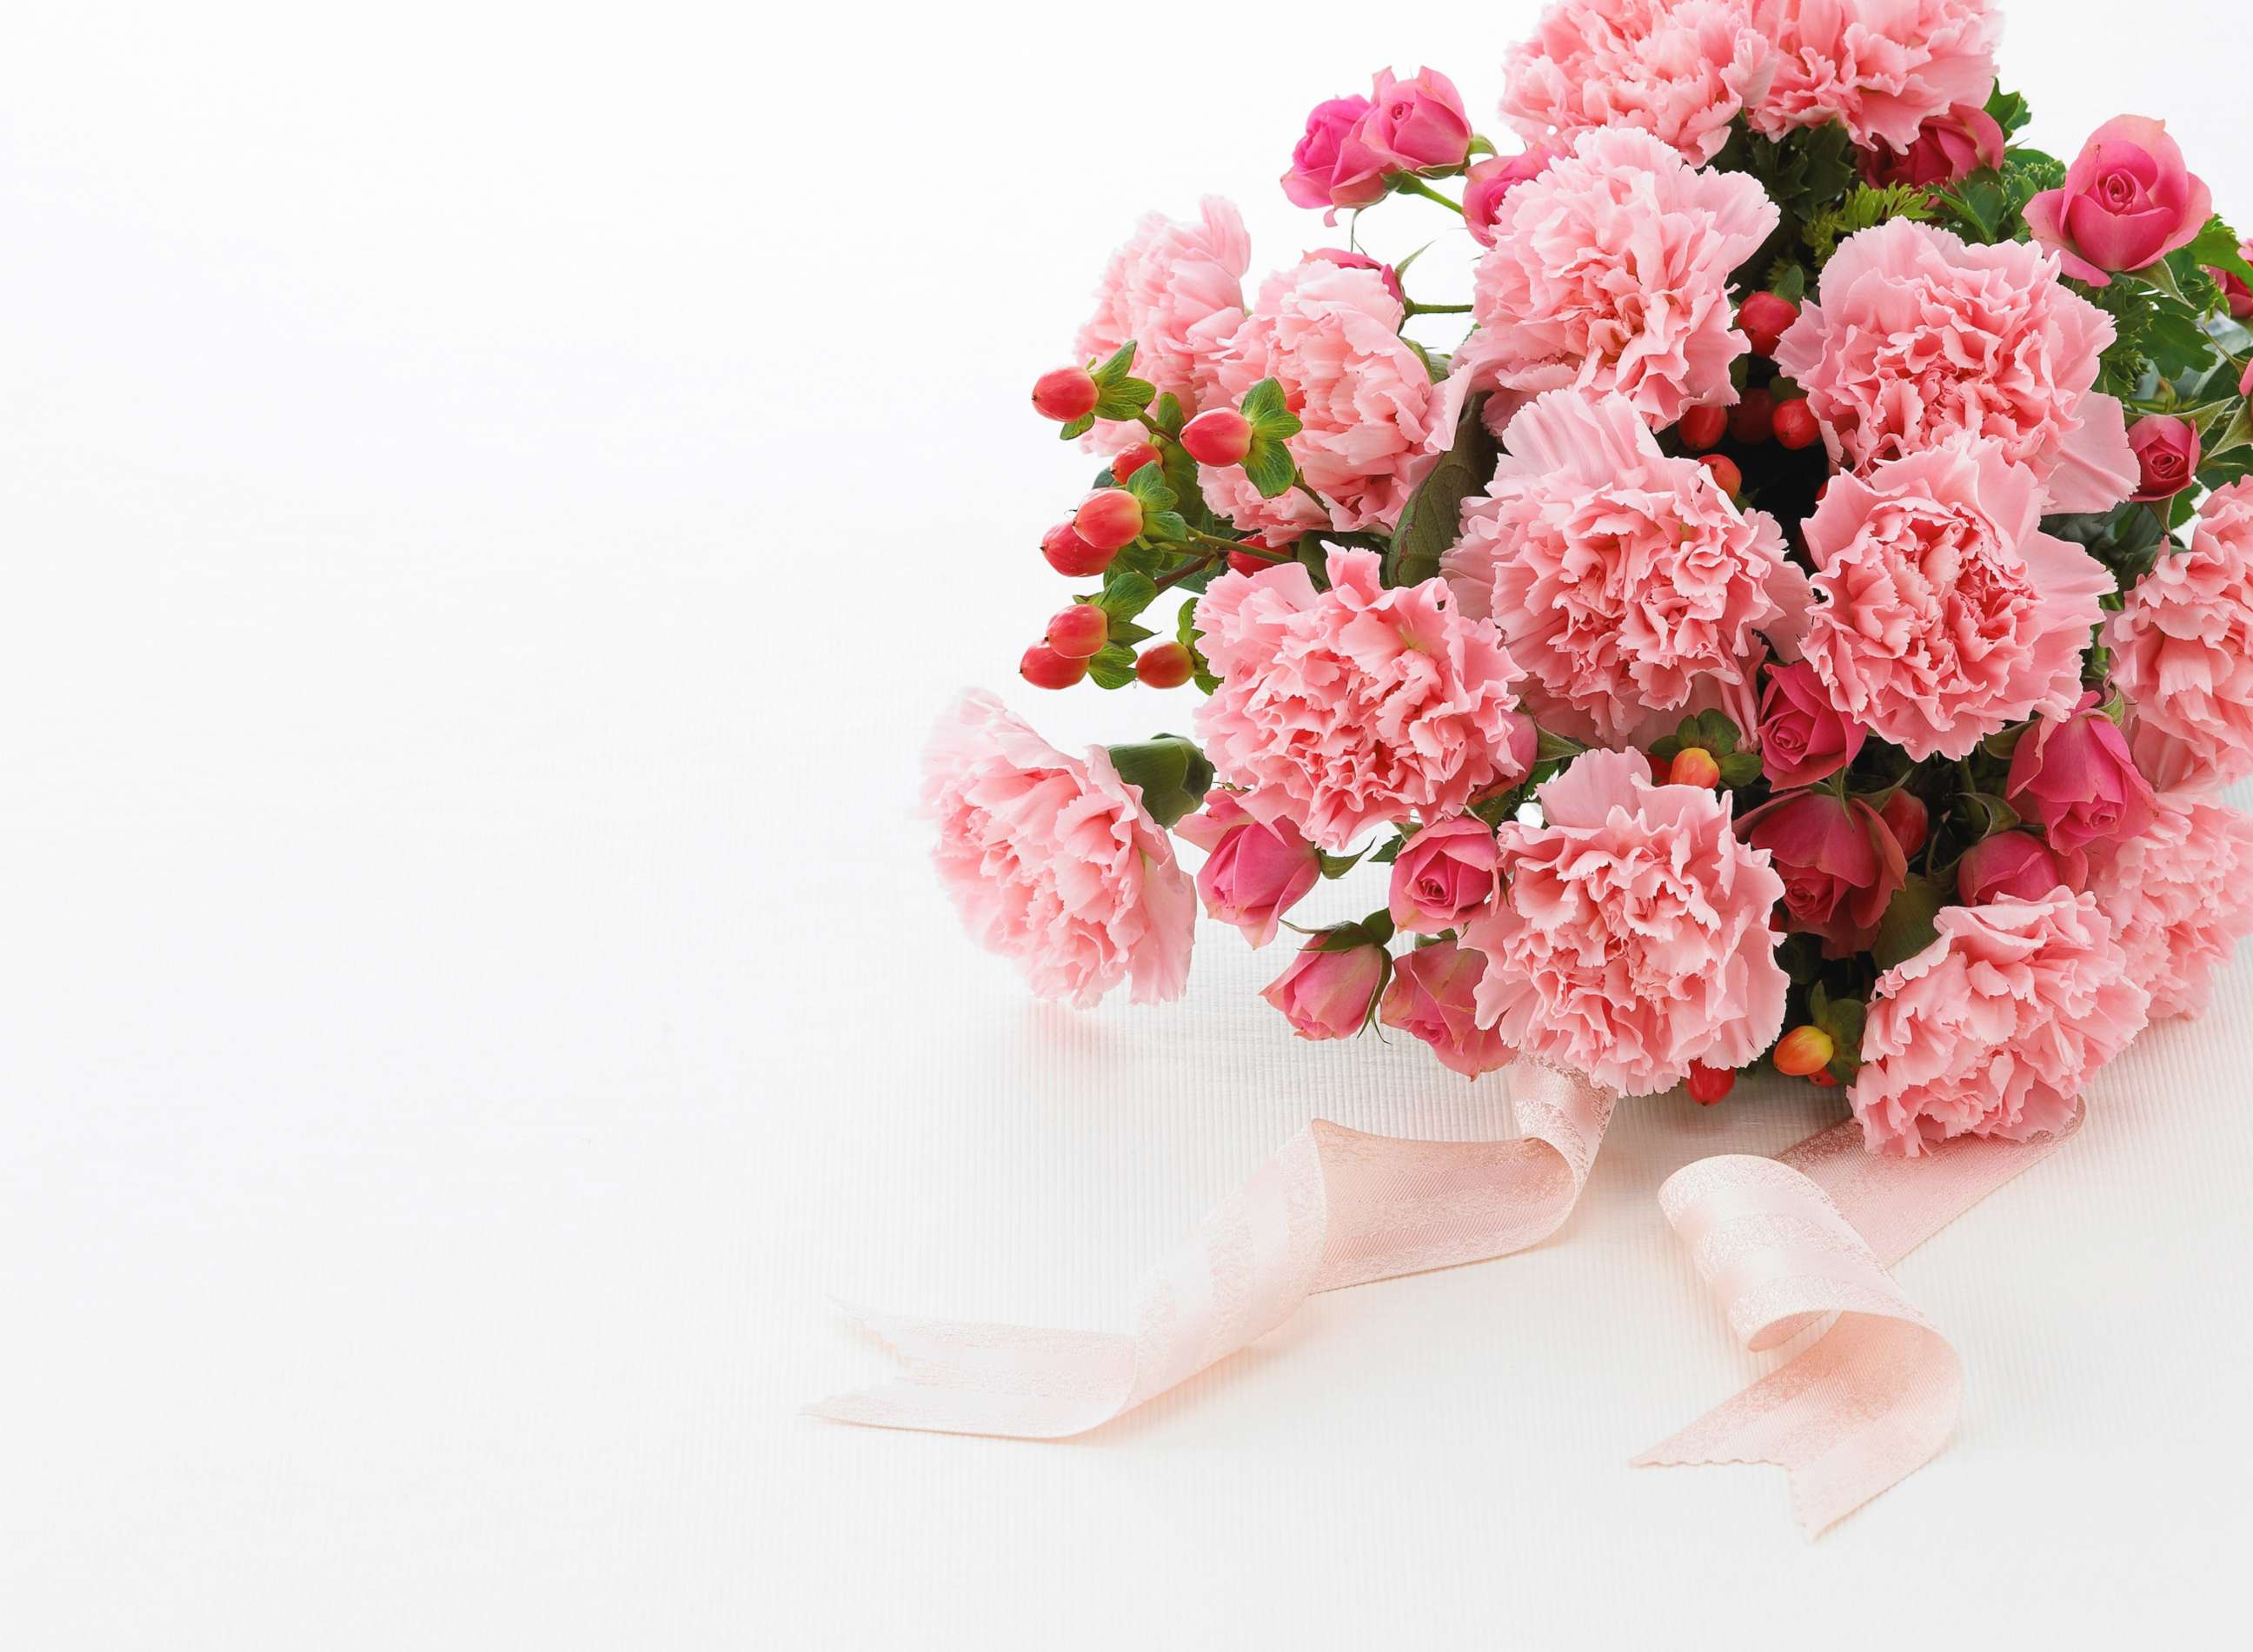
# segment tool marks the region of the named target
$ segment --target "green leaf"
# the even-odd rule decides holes
[[[1176,497],[1166,480],[1161,466],[1146,464],[1132,472],[1124,485],[1143,505],[1146,514],[1151,512],[1170,510],[1176,502]]]
[[[1113,643],[1099,651],[1089,661],[1089,676],[1099,687],[1108,690],[1119,689],[1135,680],[1135,656],[1132,649]]]
[[[1242,466],[1245,475],[1264,498],[1273,498],[1291,490],[1298,477],[1297,464],[1282,442],[1256,431]]]
[[[1818,213],[1806,226],[1805,239],[1819,261],[1828,261],[1840,241],[1859,232],[1903,217],[1922,221],[1933,216],[1928,204],[1931,192],[1924,186],[1900,185],[1874,188],[1863,184],[1838,206]]]
[[[1737,753],[1720,759],[1718,765],[1723,784],[1733,791],[1751,785],[1761,777],[1763,771],[1761,757],[1755,753]]]
[[[2253,262],[2250,262],[2242,252],[2241,236],[2218,215],[2212,218],[2185,251],[2190,260],[2201,268],[2218,268],[2253,286]]]
[[[1177,396],[1173,392],[1166,392],[1157,397],[1150,409],[1152,420],[1167,434],[1177,436],[1185,422],[1184,413]]]
[[[1589,749],[1582,743],[1545,728],[1537,728],[1536,765],[1554,762],[1568,762],[1585,753]]]
[[[1939,889],[1929,879],[1913,876],[1894,896],[1883,917],[1871,954],[1880,971],[1891,969],[1926,949],[1937,938],[1936,918],[1943,903]]]
[[[1154,544],[1172,545],[1186,541],[1189,536],[1188,524],[1180,514],[1171,510],[1145,511],[1141,537]]]
[[[1091,374],[1097,381],[1099,387],[1117,382],[1126,376],[1134,359],[1137,346],[1134,341],[1130,339],[1102,363],[1090,367]]]
[[[1107,641],[1129,647],[1146,641],[1158,634],[1154,631],[1130,621],[1113,620],[1107,627]]]
[[[1076,440],[1092,429],[1096,421],[1094,414],[1090,413],[1067,423],[1059,429],[1059,439],[1068,442]]]
[[[1114,563],[1107,572],[1102,591],[1092,600],[1114,624],[1132,619],[1146,610],[1160,593],[1154,580],[1143,573],[1121,569]]]
[[[1500,450],[1482,419],[1485,396],[1472,396],[1463,411],[1454,445],[1440,460],[1402,510],[1394,532],[1387,565],[1387,582],[1395,587],[1418,584],[1438,575],[1440,558],[1459,539],[1463,499],[1483,491],[1493,477]]]
[[[1985,110],[2002,128],[2006,137],[2022,129],[2032,122],[2032,112],[2026,98],[2019,93],[2005,91],[1998,81],[1985,105]]]
[[[1102,388],[1095,411],[1099,418],[1120,421],[1132,420],[1154,400],[1156,394],[1155,387],[1147,381],[1129,377],[1121,379]]]
[[[1804,266],[1796,260],[1780,261],[1771,273],[1768,289],[1775,296],[1796,305],[1803,303],[1808,283],[1808,273]]]
[[[1279,380],[1268,377],[1253,385],[1243,396],[1238,409],[1256,433],[1280,440],[1297,435],[1303,427],[1301,420],[1290,411],[1285,392]]]

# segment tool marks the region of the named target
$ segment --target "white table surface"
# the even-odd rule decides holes
[[[1702,1154],[1779,1149],[1834,1112],[1809,1091],[1629,1107],[1563,1233],[1519,1258],[1324,1297],[1254,1349],[1094,1436],[1054,1446],[889,1433],[819,1424],[796,1407],[885,1368],[826,1302],[1118,1328],[1137,1273],[1307,1119],[1464,1139],[1508,1128],[1501,1089],[1462,1085],[1406,1043],[1301,1048],[1252,992],[1282,964],[1207,926],[1189,997],[1159,1010],[1043,1008],[957,933],[909,812],[922,731],[955,686],[983,680],[1072,743],[1182,722],[1185,700],[1023,692],[1012,661],[1061,596],[1032,549],[1085,470],[1022,412],[1025,382],[1061,352],[1101,254],[1141,208],[1221,188],[1246,202],[1265,266],[1325,235],[1272,190],[1301,108],[1385,60],[1448,66],[1482,110],[1529,5],[1411,17],[1161,5],[1029,13],[1022,32],[938,10],[757,24],[739,9],[387,8],[347,25],[306,7],[54,8],[11,17],[0,80],[0,1644],[27,1649],[973,1646],[1947,1644],[2167,1630],[2215,1603],[2245,1555],[2253,968],[2233,969],[2207,1020],[2154,1033],[2098,1084],[2084,1137],[1903,1264],[1900,1278],[1964,1354],[1969,1398],[1950,1452],[1815,1546],[1796,1535],[1775,1470],[1629,1471],[1626,1460],[1761,1368],[1733,1348],[1653,1202],[1665,1173]],[[2125,39],[2096,7],[2044,5],[2008,59],[2060,149],[2117,108],[2167,110],[2226,205],[2253,220],[2238,68],[2185,88],[2181,38],[2221,7],[2154,0]],[[1037,119],[1098,62],[1146,100],[1125,127],[1054,142]]]

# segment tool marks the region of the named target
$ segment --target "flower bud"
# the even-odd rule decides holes
[[[2202,456],[2197,429],[2184,419],[2166,415],[2152,415],[2139,419],[2129,432],[2129,443],[2139,467],[2138,486],[2131,498],[2137,502],[2156,502],[2172,498],[2193,484]]]
[[[1334,950],[1328,934],[1314,937],[1282,974],[1260,994],[1287,1018],[1300,1038],[1319,1042],[1353,1037],[1364,1028],[1390,973],[1390,960],[1384,947],[1370,942]]]
[[[1718,486],[1733,499],[1740,493],[1743,484],[1742,472],[1735,463],[1725,456],[1716,453],[1701,455],[1699,462],[1710,471]]]
[[[1043,417],[1059,423],[1070,423],[1092,412],[1099,398],[1099,387],[1092,374],[1084,367],[1064,367],[1044,373],[1036,381],[1031,398],[1036,411]]]
[[[1122,484],[1137,471],[1159,460],[1161,456],[1157,448],[1150,443],[1143,442],[1132,444],[1120,451],[1113,460],[1110,469],[1114,480]]]
[[[1902,790],[1894,793],[1879,812],[1880,817],[1893,834],[1905,858],[1915,856],[1922,847],[1929,837],[1929,813],[1924,803],[1911,792]]]
[[[1767,389],[1746,389],[1730,416],[1730,432],[1734,440],[1743,445],[1756,446],[1768,441],[1774,434],[1775,398]]]
[[[1102,610],[1091,603],[1077,603],[1054,616],[1048,626],[1044,639],[1049,648],[1067,659],[1085,659],[1099,652],[1107,643],[1108,617]]]
[[[1041,548],[1045,558],[1053,569],[1069,578],[1085,578],[1102,575],[1114,558],[1116,550],[1099,550],[1081,537],[1070,521],[1054,526],[1043,538]]]
[[[1168,642],[1146,649],[1135,660],[1136,677],[1146,686],[1160,689],[1176,688],[1188,682],[1194,673],[1194,660],[1189,651],[1177,642]]]
[[[1807,1077],[1825,1070],[1836,1055],[1836,1043],[1829,1033],[1817,1026],[1803,1025],[1788,1033],[1775,1049],[1773,1059],[1777,1070],[1789,1077]]]
[[[1821,424],[1810,404],[1803,397],[1783,402],[1775,409],[1772,423],[1775,440],[1787,450],[1800,450],[1812,446],[1821,439]]]
[[[1710,1066],[1704,1063],[1692,1063],[1686,1082],[1686,1088],[1692,1099],[1700,1106],[1711,1106],[1718,1104],[1731,1093],[1737,1080],[1737,1073],[1732,1070]]]
[[[1685,748],[1675,755],[1669,770],[1667,783],[1709,791],[1718,789],[1721,777],[1719,763],[1710,751],[1693,746]]]
[[[2036,901],[2067,883],[2058,857],[2039,839],[2026,831],[2009,831],[1985,839],[1965,854],[1958,868],[1958,891],[1965,905],[1986,905],[2006,896]]]
[[[1252,426],[1242,414],[1233,408],[1214,408],[1196,416],[1182,429],[1181,441],[1183,449],[1199,464],[1215,467],[1241,464],[1249,453],[1252,433]]]
[[[1094,491],[1082,503],[1072,521],[1073,529],[1090,545],[1101,551],[1115,552],[1130,543],[1141,533],[1143,512],[1140,500],[1124,489],[1112,488]]]
[[[1764,357],[1772,356],[1784,332],[1798,319],[1799,307],[1775,294],[1761,290],[1748,296],[1739,310],[1737,320],[1755,353]]]
[[[1073,687],[1087,675],[1088,666],[1085,659],[1068,658],[1043,643],[1029,648],[1021,659],[1020,673],[1033,687],[1060,691]]]

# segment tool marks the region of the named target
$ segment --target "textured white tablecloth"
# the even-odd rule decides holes
[[[1629,1471],[1626,1460],[1751,1375],[1656,1209],[1658,1181],[1691,1156],[1783,1147],[1835,1111],[1810,1091],[1628,1108],[1564,1232],[1519,1258],[1324,1297],[1254,1350],[1094,1437],[1051,1446],[853,1431],[800,1418],[798,1405],[884,1369],[825,1301],[1115,1328],[1138,1272],[1307,1119],[1456,1138],[1505,1128],[1503,1095],[1452,1079],[1407,1043],[1301,1048],[1252,993],[1282,962],[1209,931],[1184,1002],[1078,1015],[1038,1006],[959,936],[909,811],[922,730],[956,685],[1000,683],[1061,594],[1032,549],[1085,470],[1022,414],[1023,382],[1062,345],[1099,256],[1139,209],[1223,187],[1248,201],[1265,268],[1320,231],[1273,194],[1300,107],[1385,60],[1448,66],[1482,110],[1529,6],[1404,19],[1345,7],[1048,10],[1006,40],[964,13],[757,23],[737,9],[392,8],[342,24],[304,7],[59,8],[12,18],[0,88],[0,1645],[32,1649],[1741,1645],[1945,1645],[2131,1628],[2160,1642],[2243,1568],[2253,1141],[2253,969],[2232,972],[2208,1020],[2155,1033],[2100,1084],[2084,1137],[1907,1262],[1900,1278],[1963,1353],[1970,1398],[1948,1454],[1810,1548],[1772,1470]],[[2137,33],[2023,26],[2011,60],[2060,148],[2117,106],[2167,108],[2226,200],[2253,219],[2236,68],[2180,96],[2179,38],[2212,6],[2146,5]],[[1181,724],[1186,700],[1009,695],[1073,742]],[[1051,144],[1059,87],[1100,61],[1147,100],[1111,130]]]

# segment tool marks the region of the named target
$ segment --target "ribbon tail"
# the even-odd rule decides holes
[[[837,1395],[804,1408],[807,1415],[872,1426],[1048,1439],[1082,1433],[1119,1414],[1133,1384],[1133,1340],[1115,1334],[1045,1330],[1005,1325],[909,1319],[840,1305],[841,1309],[882,1341],[903,1365],[901,1376],[877,1386]]]

